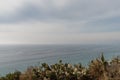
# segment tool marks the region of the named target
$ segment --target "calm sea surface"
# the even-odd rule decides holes
[[[120,56],[120,46],[118,45],[0,45],[0,75],[5,75],[7,73],[12,72],[16,70],[24,71],[28,66],[35,66],[40,64],[41,63],[45,62],[51,64],[58,62],[59,60],[63,60],[63,62],[71,63],[75,64],[77,63],[81,63],[85,65],[87,65],[90,61],[91,60],[96,58],[99,57],[102,52],[104,52],[104,54],[107,60],[108,60],[116,56]]]

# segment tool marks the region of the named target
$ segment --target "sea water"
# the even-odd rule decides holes
[[[119,56],[120,56],[120,46],[118,45],[0,45],[0,74],[1,76],[6,74],[10,72],[14,72],[16,70],[23,71],[28,68],[26,67],[33,66],[39,66],[40,64],[45,62],[49,64],[53,64],[59,61],[60,60],[64,61],[62,62],[70,63],[74,64],[81,63],[85,66],[87,66],[89,64],[90,60],[100,57],[101,53],[103,52],[106,59],[109,60],[114,57]]]

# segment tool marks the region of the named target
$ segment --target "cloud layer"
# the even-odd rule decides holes
[[[106,43],[106,42],[110,43],[119,42],[120,38],[119,39],[120,29],[120,25],[119,20],[120,22],[120,1],[118,0],[113,1],[111,0],[33,0],[5,0],[1,0],[0,3],[0,43],[3,44],[54,44],[63,44],[67,43],[68,44],[73,43],[71,44],[78,43],[76,44],[87,43]]]

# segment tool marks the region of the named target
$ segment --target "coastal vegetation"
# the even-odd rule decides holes
[[[0,77],[0,80],[120,80],[120,57],[118,57],[114,58],[109,61],[108,61],[104,58],[103,53],[100,58],[96,58],[96,59],[91,61],[87,67],[82,66],[82,64],[77,64],[73,65],[69,63],[65,63],[61,60],[57,63],[56,64],[48,65],[47,63],[43,63],[39,66],[36,66],[30,67],[25,71],[24,72],[16,71],[14,73],[10,73],[3,77]]]

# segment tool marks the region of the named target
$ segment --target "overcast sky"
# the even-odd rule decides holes
[[[0,0],[0,44],[83,44],[112,43],[120,42],[120,0]]]

